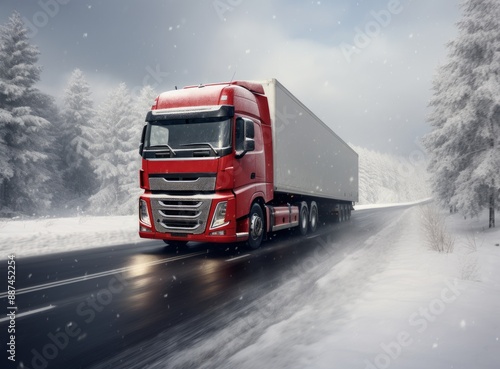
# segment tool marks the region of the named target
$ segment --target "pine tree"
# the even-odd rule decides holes
[[[135,207],[131,208],[131,189],[138,186],[137,173],[136,169],[139,158],[137,153],[138,147],[137,129],[131,99],[126,85],[123,83],[109,94],[105,102],[99,107],[96,122],[97,136],[91,147],[95,155],[94,163],[95,172],[101,181],[98,192],[89,199],[91,206],[91,211],[102,214],[130,214],[135,208],[136,198],[133,202]]]
[[[0,204],[0,213],[9,214],[14,212],[31,214],[49,209],[52,195],[50,186],[51,176],[49,168],[50,157],[47,153],[51,143],[48,133],[50,122],[35,113],[38,93],[34,86],[40,77],[40,67],[36,65],[39,53],[37,49],[28,42],[27,31],[19,15],[16,11],[9,19],[5,26],[0,27],[0,128],[0,142],[2,158],[2,171],[0,175],[2,186]]]
[[[139,172],[141,165],[141,158],[139,154],[139,146],[143,128],[145,124],[146,113],[150,110],[154,102],[154,100],[158,95],[152,87],[146,84],[140,91],[133,104],[133,126],[131,147],[135,148],[131,155],[131,159],[134,164],[132,170],[134,174],[134,181],[130,182],[130,190],[129,188],[130,198],[125,207],[132,212],[137,208],[137,204],[138,198],[142,192],[138,184]]]
[[[62,121],[60,111],[53,97],[36,89],[31,89],[23,98],[32,108],[32,114],[46,119],[49,123],[49,125],[44,133],[45,138],[49,144],[44,150],[44,153],[47,154],[46,167],[50,173],[51,179],[49,183],[52,196],[51,209],[56,206],[67,205],[67,198],[65,195],[65,189],[60,169],[62,160],[60,140]]]
[[[87,198],[95,192],[97,184],[91,163],[94,158],[94,155],[90,148],[95,134],[94,122],[95,112],[89,86],[80,70],[76,68],[73,72],[70,78],[67,89],[65,90],[64,107],[62,113],[62,123],[60,137],[60,157],[62,160],[60,168],[65,189],[71,198],[81,198],[82,196]]]
[[[440,67],[434,81],[434,94],[430,104],[432,110],[429,119],[433,129],[423,140],[430,154],[429,170],[433,173],[433,190],[442,203],[451,207],[455,207],[466,215],[477,216],[483,208],[489,208],[490,213],[489,226],[495,227],[495,209],[499,208],[500,162],[500,2],[496,0],[467,0],[462,3],[463,17],[458,24],[459,33],[457,39],[448,44],[449,52],[447,63]]]

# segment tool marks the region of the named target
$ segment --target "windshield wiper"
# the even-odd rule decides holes
[[[215,149],[213,145],[207,142],[203,142],[199,143],[194,143],[179,145],[182,146],[186,147],[201,146],[208,146],[215,154],[217,156],[219,155],[218,151]]]
[[[175,150],[171,148],[168,144],[161,144],[163,145],[158,145],[150,146],[146,149],[152,149],[163,148],[165,147],[169,149],[171,153],[175,156],[177,156],[177,154]]]

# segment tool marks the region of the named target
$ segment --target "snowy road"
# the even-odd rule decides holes
[[[421,334],[408,324],[408,316],[440,294],[447,285],[439,272],[448,270],[450,259],[437,258],[420,247],[418,226],[419,210],[414,206],[359,210],[354,213],[351,222],[324,226],[314,236],[287,238],[282,234],[265,243],[261,249],[252,251],[202,244],[191,245],[188,251],[165,250],[162,242],[156,241],[17,259],[16,368],[254,368],[301,368],[382,367],[389,363],[383,348],[405,330],[410,331],[413,345],[405,349],[410,365],[406,365],[401,350],[397,353],[398,367],[412,367],[418,363],[423,345],[427,347],[424,334],[436,334],[432,327]],[[496,347],[499,336],[492,336],[499,325],[485,319],[483,329],[475,318],[477,332],[469,331],[471,350]],[[469,313],[464,313],[451,331],[453,338],[463,332]],[[488,277],[492,282],[481,287],[498,289],[498,277]],[[0,322],[0,332],[6,332],[8,321],[4,317]],[[6,306],[6,295],[0,292],[2,306]],[[499,259],[495,253],[486,255],[488,260]],[[495,362],[490,356],[483,356],[486,363]],[[1,264],[0,273],[5,273],[6,262]],[[431,355],[439,355],[438,350],[433,349]],[[462,294],[464,288],[453,287]],[[443,341],[447,333],[439,335]],[[414,323],[423,323],[415,317]]]
[[[311,287],[317,279],[335,264],[369,246],[375,234],[399,219],[405,207],[357,211],[349,223],[325,226],[315,236],[287,238],[282,235],[268,242],[259,250],[250,252],[229,247],[209,247],[201,244],[191,246],[187,252],[165,251],[161,242],[149,242],[139,245],[131,245],[19,259],[17,265],[17,351],[19,367],[29,368],[86,367],[106,362],[108,367],[119,367],[112,363],[126,358],[128,367],[142,367],[145,362],[165,361],[165,357],[172,357],[207,335],[212,335],[229,324],[240,321],[244,331],[232,340],[235,350],[247,344],[259,330],[289,314],[286,307],[297,300],[306,299]],[[260,312],[260,317],[251,314],[265,298],[287,283],[291,291],[279,305]],[[3,320],[0,324],[0,330],[5,333],[7,321]],[[3,307],[6,299],[5,294],[0,295]],[[179,367],[183,366],[180,358],[176,357]]]

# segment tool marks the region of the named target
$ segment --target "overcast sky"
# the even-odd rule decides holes
[[[203,0],[197,1],[141,0],[40,0],[36,1],[2,0],[0,4],[0,21],[3,25],[14,10],[19,11],[27,24],[32,42],[39,47],[41,53],[39,63],[43,68],[40,89],[58,98],[62,95],[69,76],[76,67],[82,70],[91,86],[97,105],[106,95],[106,91],[125,81],[133,92],[150,83],[159,92],[187,85],[243,79],[257,80],[276,78],[345,140],[353,144],[380,151],[408,155],[417,148],[415,140],[429,130],[426,119],[433,78],[437,66],[446,61],[446,44],[457,35],[455,23],[460,19],[459,0],[418,0],[300,1]]]

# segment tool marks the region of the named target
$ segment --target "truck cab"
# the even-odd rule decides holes
[[[262,86],[258,83],[234,81],[230,83],[190,86],[183,89],[166,92],[158,96],[151,110],[147,114],[139,151],[142,158],[142,166],[140,172],[140,185],[144,192],[139,201],[139,233],[141,237],[161,239],[170,244],[184,244],[190,241],[214,242],[221,243],[245,241],[259,245],[265,233],[266,221],[265,204],[273,199],[273,166],[271,122],[267,100]]]

